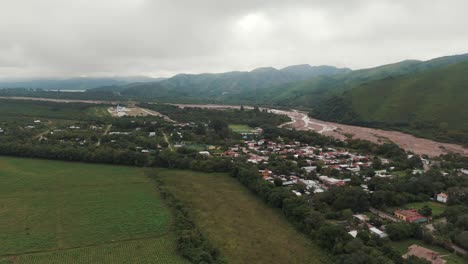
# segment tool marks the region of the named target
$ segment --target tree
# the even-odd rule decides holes
[[[425,205],[417,211],[419,212],[419,213],[424,216],[428,217],[432,216],[432,208],[428,207],[430,206]]]
[[[283,182],[281,178],[277,177],[275,177],[274,180],[274,185],[278,187],[281,187],[283,184]]]
[[[346,231],[344,227],[337,225],[328,224],[321,226],[317,233],[317,239],[319,244],[323,247],[329,250],[334,251],[340,250],[339,246],[343,247],[344,243],[351,240],[352,238]]]

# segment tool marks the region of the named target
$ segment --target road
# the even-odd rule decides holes
[[[262,108],[272,113],[284,115],[290,117],[292,121],[281,125],[280,127],[293,128],[297,130],[306,131],[312,130],[322,134],[342,140],[346,139],[346,135],[351,135],[355,138],[366,140],[376,143],[382,143],[390,141],[398,145],[404,149],[420,155],[425,154],[432,157],[438,156],[442,154],[453,153],[457,153],[468,157],[468,149],[456,144],[442,143],[427,139],[419,138],[411,135],[396,131],[392,131],[363,127],[353,126],[318,120],[310,117],[306,113],[295,110],[282,110],[266,108]],[[0,97],[0,99],[30,100],[69,103],[115,104],[124,103],[128,102],[92,100],[75,100],[23,97]],[[239,105],[194,104],[193,104],[171,104],[183,108],[201,108],[216,109],[220,110],[225,109],[240,109]],[[248,106],[244,106],[245,109],[251,109],[254,107]],[[155,112],[145,108],[144,110]]]
[[[168,139],[167,134],[166,136],[165,132],[162,132],[165,142],[167,143],[170,150],[173,151],[173,149],[172,145],[171,145],[169,140]]]

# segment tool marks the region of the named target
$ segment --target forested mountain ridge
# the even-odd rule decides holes
[[[278,105],[292,107],[315,108],[317,104],[329,98],[333,95],[336,95],[365,83],[390,77],[395,77],[419,73],[435,69],[444,67],[468,60],[468,54],[442,57],[426,61],[408,60],[400,62],[367,69],[356,70],[341,74],[330,76],[319,76],[303,81],[278,86],[263,90],[258,95],[264,102],[273,105]]]
[[[329,66],[294,65],[279,70],[271,67],[260,68],[247,72],[239,72],[241,71],[213,74],[209,73],[203,74],[180,74],[162,81],[142,84],[133,84],[122,86],[115,86],[103,87],[93,90],[119,92],[121,95],[135,99],[140,98],[156,98],[159,100],[167,101],[182,100],[186,101],[195,100],[228,101],[232,102],[234,101],[250,100],[253,96],[252,92],[256,92],[283,84],[300,81],[320,76],[330,76],[352,71],[346,68],[337,68]]]
[[[314,109],[313,114],[317,118],[344,123],[368,126],[394,128],[445,141],[452,141],[468,145],[468,107],[467,103],[468,97],[468,61],[458,63],[441,68],[406,75],[386,78],[362,84],[319,103]]]

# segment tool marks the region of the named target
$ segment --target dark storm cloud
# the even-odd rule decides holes
[[[468,2],[461,0],[430,1],[406,0],[287,1],[273,0],[268,1],[250,0],[228,1],[214,0],[184,1],[152,0],[0,0],[0,77],[78,76],[141,75],[169,75],[180,72],[216,72],[232,70],[245,70],[262,66],[280,67],[292,64],[307,63],[316,65],[323,64],[361,68],[412,58],[423,59],[445,55],[468,52],[468,19],[464,13],[468,6]]]

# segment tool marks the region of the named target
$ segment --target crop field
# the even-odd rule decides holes
[[[175,252],[175,241],[170,231],[171,217],[169,210],[165,207],[151,182],[144,176],[144,169],[120,166],[98,165],[27,159],[0,157],[0,263],[10,260],[15,263],[18,259],[22,263],[72,263],[92,263],[95,258],[100,263],[148,263],[148,259],[161,257],[168,260],[163,263],[184,263]]]
[[[321,249],[290,225],[280,212],[267,206],[257,197],[235,179],[225,174],[217,173],[210,174],[187,171],[159,169],[158,173],[169,189],[179,199],[188,205],[194,217],[196,224],[207,236],[212,243],[217,247],[230,263],[329,263],[327,256]]]

